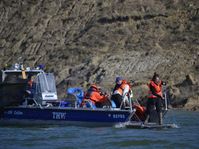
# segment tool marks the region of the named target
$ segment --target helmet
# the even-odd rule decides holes
[[[122,77],[116,77],[115,83],[116,82],[117,83],[122,80],[123,80]]]

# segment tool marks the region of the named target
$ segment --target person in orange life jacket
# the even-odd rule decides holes
[[[100,88],[98,87],[94,84],[92,84],[88,90],[85,95],[85,98],[83,99],[89,99],[94,103],[97,108],[99,108],[103,107],[103,103],[107,100],[108,100],[108,96],[107,95],[103,95],[101,92]]]
[[[130,88],[126,81],[121,78],[123,77],[117,77],[115,81],[116,83],[116,84],[113,90],[112,97],[111,95],[111,100],[115,102],[116,106],[116,108],[120,108],[122,102],[125,97],[125,94],[126,96],[129,92]],[[124,108],[123,106],[122,108]]]
[[[154,74],[154,75],[148,86],[149,88],[149,92],[147,104],[147,109],[146,114],[147,114],[146,118],[145,123],[147,123],[149,119],[154,106],[156,107],[156,110],[158,114],[158,117],[159,125],[162,125],[163,124],[162,111],[162,102],[163,98],[162,91],[162,85],[166,85],[166,83],[160,80],[159,75],[155,73]]]

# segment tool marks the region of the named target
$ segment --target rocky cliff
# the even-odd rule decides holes
[[[198,84],[199,68],[199,0],[99,0],[0,0],[0,66],[9,65],[16,62],[20,56],[26,65],[34,66],[41,63],[45,64],[47,70],[55,73],[58,88],[61,98],[65,89],[69,86],[81,86],[86,87],[87,83],[95,82],[110,90],[116,76],[122,76],[127,79],[145,82],[149,80],[155,71],[159,73],[163,79],[167,81],[170,87],[170,95],[174,101],[173,105],[181,105],[186,107],[186,103],[194,100],[193,106],[198,105],[198,100],[199,91]],[[195,84],[184,85],[183,82],[188,75],[194,78]],[[184,92],[189,92],[185,95],[184,96]]]

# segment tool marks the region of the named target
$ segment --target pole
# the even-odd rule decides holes
[[[165,109],[167,112],[168,109],[168,107],[167,104],[168,106],[167,102],[167,98],[166,91],[164,92],[165,100]]]

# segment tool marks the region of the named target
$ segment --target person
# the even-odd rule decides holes
[[[116,77],[115,83],[116,83],[114,88],[113,91],[111,98],[111,100],[115,102],[116,106],[116,108],[124,108],[124,104],[122,104],[123,100],[125,101],[128,100],[128,96],[130,91],[130,87],[126,80],[125,80],[121,77]]]
[[[22,103],[23,104],[28,105],[32,105],[34,103],[33,99],[35,90],[35,86],[34,79],[32,75],[28,75],[27,84],[26,85],[26,89],[24,95],[24,99]]]
[[[27,86],[26,89],[27,97],[32,98],[33,98],[34,90],[33,83],[34,85],[34,79],[32,75],[29,75],[28,78]]]
[[[75,106],[80,107],[81,104],[83,100],[84,96],[84,92],[82,88],[76,87],[70,87],[72,88],[68,88],[67,91],[67,97],[68,95],[70,99],[72,94],[73,97],[75,97],[75,101],[77,105]],[[71,102],[73,102],[72,100]]]
[[[33,76],[29,75],[28,78],[28,87],[31,88],[32,88],[33,84]]]
[[[92,84],[89,88],[85,94],[84,100],[88,99],[92,101],[92,102],[97,108],[101,108],[103,107],[103,103],[107,101],[108,99],[108,95],[104,94],[102,94],[100,87],[99,88],[96,84]]]
[[[159,75],[156,73],[154,73],[154,74],[148,85],[149,89],[149,91],[147,103],[147,109],[146,114],[147,114],[146,118],[145,123],[148,123],[149,119],[150,119],[151,113],[154,108],[155,105],[156,109],[158,115],[158,119],[159,125],[162,125],[163,124],[162,111],[162,102],[163,98],[162,91],[162,85],[165,85],[166,83],[160,80]]]

